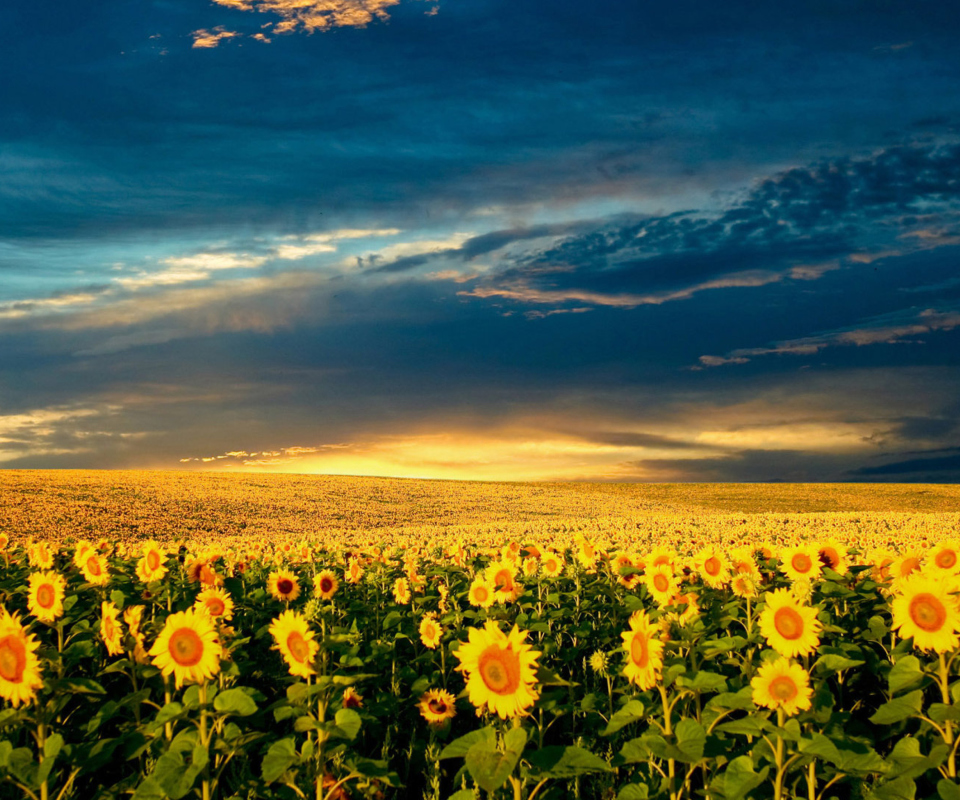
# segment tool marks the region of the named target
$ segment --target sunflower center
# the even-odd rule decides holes
[[[782,675],[773,679],[770,684],[769,689],[770,695],[781,702],[788,702],[798,695],[798,688],[793,680],[789,676]]]
[[[705,570],[709,575],[714,576],[719,574],[721,567],[719,559],[715,557],[708,558],[704,565]]]
[[[786,639],[793,640],[800,638],[804,630],[804,621],[801,615],[793,608],[784,607],[776,610],[774,617],[774,625],[778,633]]]
[[[286,595],[291,593],[293,589],[293,581],[287,578],[282,578],[278,580],[277,585],[278,592],[283,595]]]
[[[147,565],[150,570],[157,570],[160,565],[160,558],[158,553],[154,550],[150,550],[147,554]]]
[[[52,608],[55,602],[56,594],[52,584],[41,584],[37,590],[36,599],[38,605],[43,608],[48,609]]]
[[[489,594],[487,588],[484,586],[478,586],[475,590],[474,595],[477,602],[481,603],[485,602],[488,598]]]
[[[635,633],[631,642],[630,653],[631,660],[639,667],[643,668],[647,666],[649,658],[647,637],[640,633]]]
[[[185,627],[177,630],[169,637],[168,650],[174,661],[180,666],[191,667],[199,663],[202,658],[204,650],[204,644],[198,633],[191,628]]]
[[[26,647],[21,639],[13,635],[9,635],[0,639],[0,676],[7,681],[17,683],[21,682],[26,666]]]
[[[99,576],[101,573],[101,569],[99,561],[96,556],[92,556],[87,559],[87,569],[91,574]]]
[[[916,625],[927,632],[936,632],[942,628],[947,618],[947,612],[942,602],[932,594],[926,593],[920,593],[911,599],[909,609],[911,618]]]
[[[901,576],[905,577],[909,575],[920,567],[920,562],[918,558],[914,557],[909,557],[903,561],[901,568]]]
[[[320,586],[321,592],[325,593],[329,593],[333,590],[333,586],[332,581],[329,577],[323,577],[320,582]]]
[[[668,590],[670,583],[668,578],[661,573],[654,576],[653,584],[657,591],[664,592]]]
[[[205,603],[206,608],[211,615],[216,616],[220,616],[224,614],[225,610],[225,603],[219,598],[208,598]]]
[[[446,702],[438,698],[433,698],[428,701],[428,707],[431,712],[438,715],[443,715],[447,713],[448,709]]]
[[[484,683],[489,690],[500,695],[510,695],[516,692],[520,684],[520,671],[521,665],[519,656],[510,649],[502,649],[496,643],[485,649],[478,659],[478,665],[479,673]]]
[[[547,572],[555,572],[557,569],[557,563],[554,559],[550,559],[545,562],[545,568]]]
[[[299,662],[303,663],[307,661],[309,654],[309,648],[307,642],[299,631],[292,631],[287,638],[287,646],[290,651],[292,656]]]
[[[803,553],[798,553],[793,556],[791,560],[791,565],[796,572],[801,573],[805,573],[810,571],[813,565],[812,561],[808,555]]]
[[[496,573],[494,580],[495,586],[498,589],[508,590],[512,589],[512,577],[509,571],[504,568]]]
[[[956,565],[958,557],[955,551],[951,549],[945,549],[938,553],[935,558],[935,562],[938,567],[942,569],[951,569]]]

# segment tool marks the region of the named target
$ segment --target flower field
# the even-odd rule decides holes
[[[960,556],[956,513],[701,514],[689,510],[646,516],[449,526],[440,537],[392,528],[377,542],[371,529],[247,537],[232,532],[200,538],[95,537],[59,528],[48,537],[0,534],[0,797],[49,798],[473,798],[663,798],[667,800],[766,798],[960,799],[956,752],[960,738]]]

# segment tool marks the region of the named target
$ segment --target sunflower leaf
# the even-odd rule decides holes
[[[911,687],[923,681],[925,676],[920,667],[920,660],[911,654],[898,659],[888,675],[888,688],[892,695]]]
[[[618,731],[627,725],[645,718],[645,710],[643,704],[637,700],[631,700],[624,705],[621,709],[614,713],[606,727],[600,735],[609,736]]]
[[[449,743],[441,752],[439,758],[441,760],[449,758],[463,758],[472,746],[480,742],[488,742],[495,747],[496,737],[495,730],[491,727],[485,728],[473,731]]]
[[[882,724],[887,725],[899,722],[920,713],[923,695],[922,690],[916,690],[906,695],[894,699],[882,705],[869,720],[875,724]]]
[[[294,764],[299,760],[295,747],[295,740],[291,737],[278,740],[272,744],[263,760],[261,771],[262,777],[265,783],[270,784],[278,779]]]
[[[241,687],[227,689],[216,696],[213,703],[215,710],[223,714],[231,714],[239,716],[249,716],[257,712],[258,708],[256,702]]]
[[[527,754],[526,758],[534,768],[532,772],[536,778],[571,778],[584,774],[596,772],[611,771],[611,767],[607,762],[585,749],[574,746],[548,746]]]

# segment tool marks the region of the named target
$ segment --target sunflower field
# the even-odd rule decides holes
[[[785,537],[779,531],[764,541],[629,549],[606,547],[585,537],[487,546],[331,546],[309,541],[222,547],[103,541],[3,541],[0,569],[0,797],[64,798],[427,798],[602,798],[671,800],[769,798],[960,799],[956,762],[960,731],[959,546],[948,537],[846,542]]]

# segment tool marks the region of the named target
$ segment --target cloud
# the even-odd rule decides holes
[[[196,49],[209,49],[218,47],[221,41],[241,36],[240,32],[226,30],[224,26],[218,26],[212,30],[200,29],[195,31],[191,34],[194,39],[192,47]]]
[[[388,9],[399,4],[400,0],[214,0],[218,5],[241,11],[254,11],[280,17],[280,21],[268,23],[264,26],[278,34],[302,31],[307,33],[339,27],[363,28],[375,20],[385,21],[389,19]]]

